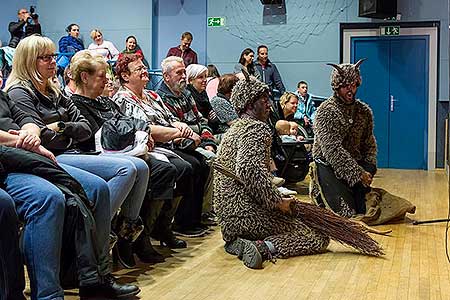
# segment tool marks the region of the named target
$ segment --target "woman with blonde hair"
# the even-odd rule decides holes
[[[110,60],[116,60],[119,54],[119,52],[112,42],[103,39],[103,35],[100,29],[93,29],[90,34],[90,36],[93,41],[89,46],[88,49],[95,53],[102,55],[105,59]]]
[[[281,112],[280,118],[286,120],[292,120],[297,109],[298,105],[298,100],[299,102],[298,96],[293,93],[289,92],[285,92],[280,98],[280,114]]]
[[[94,246],[97,255],[95,265],[91,270],[80,277],[80,298],[86,298],[98,296],[115,298],[136,295],[140,291],[138,287],[133,285],[121,285],[116,282],[109,268],[109,236],[111,218],[128,196],[134,200],[135,196],[129,194],[134,190],[137,173],[135,166],[127,160],[102,156],[85,155],[72,153],[80,153],[77,144],[88,139],[92,133],[88,122],[81,114],[74,104],[62,94],[52,79],[56,71],[56,48],[54,44],[49,38],[40,36],[31,36],[22,40],[16,49],[13,64],[13,70],[6,83],[5,89],[16,107],[22,110],[33,119],[34,123],[41,128],[41,144],[58,155],[57,160],[65,170],[81,183],[91,201],[97,197],[97,202],[93,203],[93,213],[96,223],[96,230]],[[98,197],[98,187],[106,185],[109,190],[102,197]]]

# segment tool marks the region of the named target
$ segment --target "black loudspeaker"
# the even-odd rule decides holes
[[[283,1],[281,0],[260,0],[263,5],[279,5],[283,3]]]
[[[359,17],[363,17],[383,19],[393,17],[395,17],[397,13],[397,0],[359,0]]]

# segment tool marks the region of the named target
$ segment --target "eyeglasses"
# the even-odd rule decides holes
[[[145,65],[141,65],[143,66],[138,67],[130,72],[137,72],[139,73],[143,71],[143,70],[147,70],[146,66]]]
[[[58,54],[54,53],[55,54],[51,54],[39,56],[36,58],[40,59],[45,62],[50,62],[53,58],[55,61],[58,56]]]

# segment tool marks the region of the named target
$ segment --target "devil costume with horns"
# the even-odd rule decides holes
[[[349,245],[366,254],[373,255],[382,255],[381,247],[364,232],[361,226],[315,205],[296,201],[291,202],[289,213],[279,208],[284,200],[271,181],[270,160],[271,132],[266,122],[244,113],[268,92],[268,86],[259,81],[248,78],[238,82],[232,90],[231,100],[241,118],[232,125],[223,138],[214,163],[214,199],[215,211],[218,216],[226,251],[239,257],[248,268],[262,268],[262,261],[277,257],[286,258],[292,256],[322,253],[327,247],[330,239]]]
[[[312,168],[312,176],[310,194],[317,204],[324,205],[340,215],[347,217],[365,213],[365,194],[371,190],[362,184],[362,174],[366,171],[373,176],[376,172],[376,160],[377,148],[373,130],[373,115],[370,107],[353,96],[353,101],[344,100],[339,94],[340,88],[354,85],[358,87],[361,82],[359,67],[363,60],[359,60],[356,64],[330,64],[334,68],[331,75],[331,84],[334,94],[321,105],[317,111],[315,122],[315,141],[313,147],[313,155],[316,163]]]

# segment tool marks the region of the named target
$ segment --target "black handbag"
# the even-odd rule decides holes
[[[148,123],[142,120],[120,114],[118,114],[105,122],[102,127],[101,140],[101,144],[103,149],[108,150],[122,150],[129,146],[134,144],[136,131],[149,131],[149,127]]]

